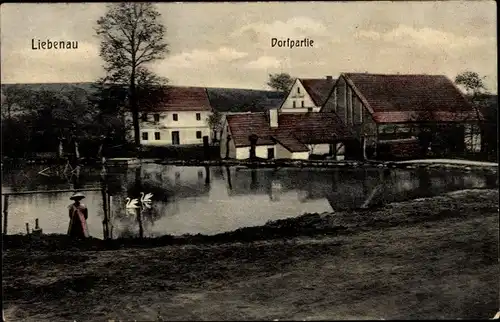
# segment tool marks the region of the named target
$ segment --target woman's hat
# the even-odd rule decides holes
[[[78,200],[83,199],[85,198],[85,194],[84,196],[81,192],[77,192],[73,194],[70,198],[72,200]]]

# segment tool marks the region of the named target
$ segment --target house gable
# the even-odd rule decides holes
[[[317,108],[313,100],[302,83],[300,79],[297,78],[292,86],[285,99],[279,109],[283,112],[307,112],[307,108]]]
[[[372,109],[362,94],[346,76],[342,74],[339,78],[330,92],[327,99],[321,108],[320,112],[333,112],[337,114],[344,123],[350,126],[362,124],[372,118]]]

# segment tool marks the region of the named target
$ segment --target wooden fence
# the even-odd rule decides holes
[[[2,193],[3,199],[2,205],[3,227],[2,233],[7,236],[8,219],[8,215],[9,197],[19,195],[37,194],[50,193],[81,192],[98,191],[102,191],[104,217],[103,224],[103,235],[104,239],[109,239],[109,223],[110,205],[111,204],[110,200],[111,196],[105,187],[101,188],[97,188],[75,189],[53,190],[49,190],[27,191],[14,192]]]

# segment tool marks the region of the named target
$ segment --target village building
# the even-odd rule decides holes
[[[284,93],[276,91],[257,90],[253,89],[227,88],[207,88],[208,93],[211,106],[214,112],[217,112],[219,119],[215,124],[211,124],[212,136],[211,141],[215,143],[220,141],[220,137],[222,132],[222,126],[227,115],[242,113],[247,113],[264,112],[270,109],[279,107],[283,101]]]
[[[320,79],[315,79],[297,78],[280,106],[280,111],[283,113],[290,112],[294,113],[301,112],[319,112],[335,84],[335,80],[330,76],[326,76],[326,78]]]
[[[379,158],[382,154],[392,154],[397,157],[406,157],[420,155],[429,151],[444,154],[466,152],[479,152],[481,148],[481,138],[478,124],[482,119],[481,113],[474,108],[456,86],[446,76],[436,75],[391,75],[360,73],[341,73],[320,112],[335,112],[345,124],[354,131],[365,157],[370,157],[377,153]]]
[[[307,159],[313,154],[322,154],[343,155],[344,152],[342,148],[346,141],[352,139],[352,134],[335,113],[282,113],[275,107],[266,112],[254,113],[242,113],[231,115],[227,115],[223,127],[220,145],[220,154],[222,158],[247,159],[251,157],[252,144],[251,137],[255,138],[255,157],[267,159]]]
[[[212,111],[206,88],[199,87],[190,87],[172,86],[166,88],[160,95],[154,105],[149,105],[140,109],[139,121],[140,127],[140,144],[146,146],[194,145],[199,145],[203,144],[203,137],[211,135],[207,120]],[[127,122],[132,122],[132,117],[131,112],[127,112],[125,116]],[[129,140],[133,139],[133,129],[131,126]]]

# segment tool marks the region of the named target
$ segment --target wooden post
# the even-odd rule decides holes
[[[112,201],[112,197],[108,192],[108,212],[110,220],[112,220],[112,214],[111,207]],[[109,225],[108,228],[109,236],[107,236],[111,239],[113,239],[113,225],[111,225],[111,230],[109,230]]]
[[[226,142],[226,148],[225,159],[228,159],[229,157],[229,152],[230,144],[231,136],[229,135],[227,135]]]
[[[205,166],[205,170],[206,174],[205,179],[205,183],[206,185],[210,185],[210,170],[209,166]]]
[[[227,181],[229,189],[232,190],[231,174],[229,166],[226,166]]]
[[[203,140],[204,158],[205,160],[209,160],[210,158],[210,152],[209,137],[207,136],[203,136]]]
[[[363,136],[361,139],[362,144],[361,145],[361,149],[362,149],[361,153],[362,157],[362,160],[365,161],[367,160],[366,149],[366,138]]]
[[[30,235],[29,224],[30,223],[25,223],[26,227],[26,234],[29,235]]]
[[[251,178],[250,189],[253,190],[257,189],[258,185],[257,178],[257,172],[255,168],[252,168],[251,171]]]
[[[107,209],[108,211],[107,202],[107,192],[105,187],[104,184],[101,191],[102,195],[103,205],[104,218],[102,224],[103,222],[103,238],[106,239],[108,238],[107,222],[108,218]]]
[[[137,218],[139,225],[139,236],[142,240],[143,236],[144,232],[143,233],[143,228],[141,212],[140,208],[138,208],[136,209],[137,213]]]
[[[258,138],[258,136],[254,134],[251,134],[249,137],[250,145],[251,143],[249,157],[251,161],[254,161],[256,158],[256,146]]]
[[[6,235],[7,235],[8,214],[8,203],[9,195],[5,195],[4,198],[3,217],[4,215],[3,222],[3,234]]]

